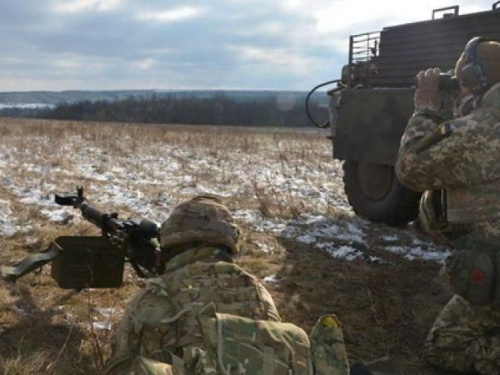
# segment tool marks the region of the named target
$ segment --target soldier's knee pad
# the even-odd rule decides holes
[[[466,249],[464,250],[456,250],[453,255],[448,258],[446,262],[447,273],[449,274],[451,284],[455,293],[461,296],[473,305],[481,306],[490,303],[494,303],[500,307],[500,260],[495,251],[489,250],[474,250]]]

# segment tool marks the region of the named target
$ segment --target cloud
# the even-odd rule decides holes
[[[151,69],[155,63],[155,59],[151,58],[148,58],[136,61],[135,61],[131,63],[132,67],[141,70],[146,71]]]
[[[296,53],[285,48],[277,49],[269,49],[246,46],[231,46],[227,48],[234,52],[240,59],[244,61],[261,63],[275,68],[285,68],[288,70],[294,70],[304,72],[311,68],[312,59],[299,53]]]
[[[47,64],[46,67],[51,67],[50,70],[58,73],[57,76],[64,75],[74,75],[75,73],[84,74],[95,74],[103,71],[108,67],[105,61],[101,59],[90,59],[82,60],[79,56],[70,54],[63,54],[57,59],[51,59],[50,55],[46,55],[45,58],[44,63]]]
[[[315,20],[317,32],[321,34],[332,32],[346,32],[350,34],[358,34],[364,32],[374,31],[383,27],[426,20],[430,20],[434,9],[440,9],[450,7],[450,0],[429,0],[389,2],[375,2],[371,0],[359,0],[354,3],[349,0],[336,0],[332,1],[314,0],[286,0],[281,3],[284,10],[296,12],[301,11],[305,15]],[[464,1],[457,0],[460,14],[490,10],[492,2],[488,0]]]
[[[277,37],[282,36],[287,33],[287,29],[284,23],[278,21],[272,20],[274,21],[268,21],[249,27],[244,26],[237,30],[236,29],[234,33],[242,36],[246,36],[271,37]]]
[[[321,82],[340,77],[341,68],[348,60],[349,35],[380,30],[385,27],[411,22],[430,20],[433,9],[448,6],[450,0],[426,0],[389,3],[360,0],[354,3],[347,0],[210,0],[186,0],[181,3],[177,0],[48,0],[49,6],[39,0],[4,0],[0,14],[0,33],[9,37],[0,38],[0,48],[3,52],[0,62],[0,91],[19,83],[19,91],[31,88],[57,89],[174,88],[261,88],[307,90]],[[460,14],[491,10],[491,0],[456,0],[460,8]]]
[[[73,14],[82,12],[87,11],[91,11],[104,12],[116,9],[124,3],[124,0],[77,0],[67,1],[61,0],[54,3],[53,9],[56,13]]]
[[[149,12],[143,13],[138,16],[138,19],[163,23],[173,22],[194,19],[199,17],[205,13],[206,9],[202,7],[187,6],[183,6],[177,8],[165,11],[153,12]]]

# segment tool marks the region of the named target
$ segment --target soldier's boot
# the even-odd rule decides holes
[[[349,367],[341,325],[335,314],[321,317],[313,328],[310,337],[312,361],[314,368],[314,374],[319,375],[349,375]]]

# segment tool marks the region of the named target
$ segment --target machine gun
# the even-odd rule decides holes
[[[61,288],[69,289],[100,288],[114,288],[122,286],[124,263],[128,261],[139,277],[144,278],[154,277],[162,274],[164,270],[164,257],[159,244],[159,226],[153,221],[146,219],[132,219],[120,220],[117,213],[103,213],[89,205],[83,194],[83,187],[77,187],[77,194],[55,194],[55,202],[60,205],[71,206],[80,210],[83,218],[95,225],[101,229],[101,236],[63,236],[54,240],[46,250],[40,253],[31,255],[21,261],[14,266],[0,266],[0,277],[8,281],[14,282],[19,278],[51,262],[51,274]]]

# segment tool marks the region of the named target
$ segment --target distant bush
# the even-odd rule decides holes
[[[305,110],[303,101],[292,97],[288,100],[278,95],[244,101],[232,99],[223,94],[218,94],[208,98],[195,97],[155,96],[140,98],[130,98],[118,101],[83,101],[71,104],[61,104],[53,109],[44,110],[34,114],[34,117],[51,119],[114,122],[152,123],[185,124],[238,125],[253,126],[276,126],[299,127],[310,125]],[[326,115],[325,110],[318,108],[318,101],[310,103],[313,114],[320,118]]]

